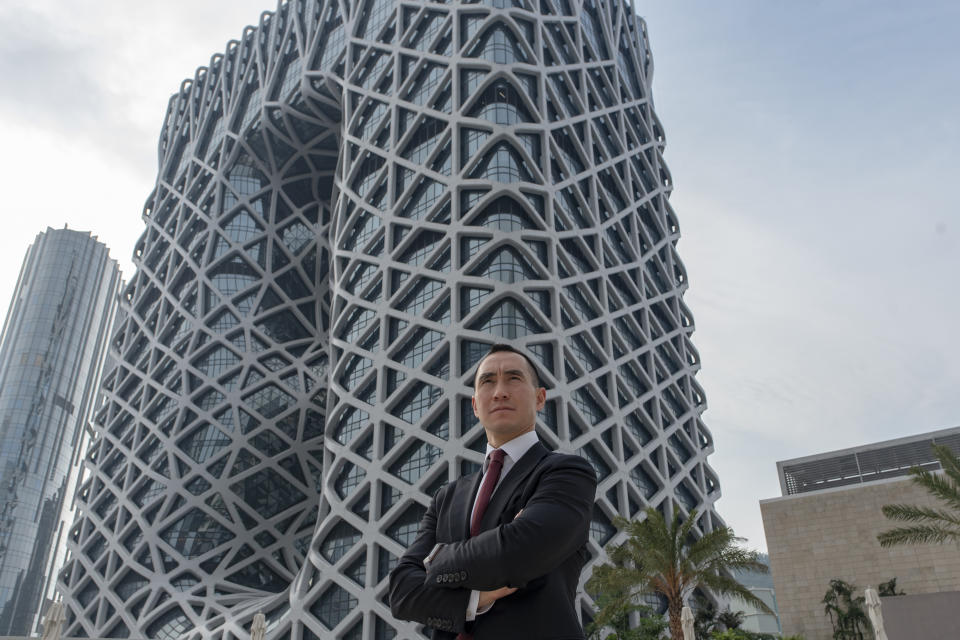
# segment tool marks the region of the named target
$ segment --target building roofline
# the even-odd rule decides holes
[[[777,461],[778,468],[782,465],[787,464],[809,462],[832,458],[837,456],[863,452],[893,446],[927,440],[935,440],[939,437],[960,434],[960,426],[956,426],[924,433],[887,440],[841,449],[794,458]]]
[[[783,496],[823,490],[831,487],[877,481],[886,477],[907,475],[911,467],[939,468],[939,464],[929,447],[922,447],[923,451],[915,445],[923,443],[943,441],[956,452],[960,454],[960,426],[958,426],[837,450],[779,461],[776,465]]]

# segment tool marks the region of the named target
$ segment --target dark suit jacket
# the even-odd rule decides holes
[[[477,640],[583,639],[575,605],[575,593],[582,567],[588,558],[586,545],[596,488],[596,477],[590,464],[576,456],[550,452],[539,442],[521,457],[497,487],[481,522],[481,533],[469,538],[469,519],[481,477],[478,471],[438,490],[420,525],[418,535],[390,575],[390,606],[395,618],[418,621],[432,628],[434,640],[449,640],[467,628]],[[519,587],[518,591],[497,601],[489,611],[470,623],[464,622],[470,590],[493,590],[504,586]],[[426,571],[422,561],[437,543],[445,543]]]

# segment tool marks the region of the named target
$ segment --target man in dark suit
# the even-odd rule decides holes
[[[482,471],[464,477],[438,490],[420,525],[419,533],[390,576],[390,605],[395,618],[418,621],[432,628],[434,640],[468,639],[479,640],[571,640],[584,638],[575,607],[575,593],[582,567],[588,558],[586,546],[597,481],[591,466],[579,457],[550,452],[539,441],[534,429],[536,414],[545,404],[546,390],[540,386],[534,363],[525,355],[508,345],[494,345],[479,363],[474,382],[473,408],[488,438],[487,457]]]

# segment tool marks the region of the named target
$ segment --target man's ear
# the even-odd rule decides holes
[[[474,415],[479,418],[479,415],[477,409],[477,404],[476,397],[474,394],[471,398],[471,401],[473,409]]]
[[[542,410],[545,404],[546,393],[546,389],[543,387],[539,387],[537,390],[537,401],[536,410],[538,411]]]

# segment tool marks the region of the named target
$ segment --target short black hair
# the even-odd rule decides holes
[[[481,357],[477,364],[478,370],[480,365],[486,358],[495,353],[504,352],[516,353],[525,359],[533,375],[533,383],[534,387],[540,387],[540,377],[536,366],[531,358],[523,352],[519,350],[511,345],[504,343],[496,343],[490,347],[487,353]],[[474,379],[474,388],[476,388],[476,373]]]

